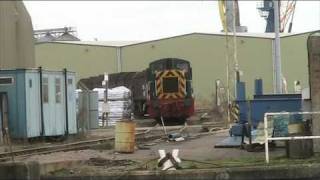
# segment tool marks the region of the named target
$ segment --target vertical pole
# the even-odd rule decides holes
[[[252,121],[251,117],[252,119],[251,112],[252,114],[251,107],[251,102],[249,99],[247,102],[248,111],[248,115],[247,119],[248,117],[249,129],[249,143],[251,146],[252,142],[251,128],[252,126]]]
[[[104,103],[107,103],[108,97],[108,79],[109,81],[108,73],[104,73],[104,78],[105,86],[105,90]]]
[[[44,137],[45,133],[44,124],[44,120],[43,105],[43,92],[42,85],[43,83],[42,78],[43,80],[42,75],[42,69],[41,65],[38,69],[39,74],[39,78],[40,94],[40,108],[41,124],[41,136]]]
[[[109,78],[108,73],[105,72],[104,75],[104,83],[103,81],[105,89],[104,98],[104,106],[107,107],[108,107],[108,90],[109,86],[108,84]],[[102,120],[102,127],[106,126],[104,124],[104,122],[107,126],[108,114],[109,108],[104,108],[105,113],[104,111],[103,113]]]
[[[226,53],[227,75],[227,123],[226,123],[228,128],[228,126],[229,126],[231,122],[230,113],[231,102],[230,91],[230,72],[229,65],[230,67],[229,56],[229,47],[228,43],[229,43],[228,37],[228,33],[226,30]]]
[[[265,114],[264,117],[264,127],[265,143],[265,153],[266,163],[269,163],[269,156],[268,141],[268,129],[267,116],[269,115]]]
[[[1,110],[0,115],[0,144],[4,144],[5,142],[5,138],[4,123],[4,115],[5,117],[4,113],[4,109],[2,103],[0,105],[0,112]],[[0,100],[3,98],[4,94],[5,93],[0,93]]]
[[[216,80],[215,83],[215,88],[216,94],[215,93],[216,96],[216,100],[215,98],[216,102],[216,106],[220,106],[221,105],[220,92],[220,80]]]
[[[122,56],[121,47],[117,47],[117,70],[118,72],[122,72]]]
[[[237,42],[236,25],[236,10],[237,6],[236,3],[238,3],[234,0],[233,3],[233,51],[234,67],[234,77],[234,97],[236,97],[237,91],[237,84],[240,78],[239,69],[239,65],[237,55]]]
[[[66,128],[65,135],[68,135],[69,133],[69,129],[68,114],[68,89],[67,85],[68,87],[67,78],[67,70],[65,67],[63,70],[64,74],[64,78],[65,90],[64,88],[65,92],[65,110],[66,124]]]
[[[275,34],[275,47],[274,45],[275,51],[275,74],[276,88],[276,92],[277,94],[281,94],[282,92],[282,78],[281,61],[280,40],[279,31],[280,27],[279,22],[279,1],[277,0],[273,0],[274,10],[274,16]]]
[[[229,65],[230,67],[229,52],[229,42],[228,27],[226,27],[225,32],[225,46],[226,50],[225,54],[226,60],[226,64],[227,70],[226,68],[227,76],[227,119],[226,126],[229,127],[231,122],[230,113],[231,102],[230,91],[230,72]],[[227,12],[226,11],[224,16],[226,24],[228,24]],[[223,3],[227,3],[226,1]]]

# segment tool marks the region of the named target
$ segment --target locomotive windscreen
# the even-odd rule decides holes
[[[178,92],[178,78],[176,77],[167,77],[163,78],[163,92],[166,93],[173,93]]]

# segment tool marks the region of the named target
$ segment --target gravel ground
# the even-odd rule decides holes
[[[89,150],[84,150],[64,152],[60,152],[42,155],[38,155],[20,159],[20,160],[25,161],[38,161],[42,163],[47,162],[54,162],[70,160],[88,160],[91,158],[96,158],[98,157],[108,159],[120,160],[126,159],[142,161],[157,158],[159,149],[165,149],[166,151],[170,151],[173,149],[180,149],[179,157],[187,159],[202,160],[216,160],[231,159],[241,157],[264,157],[264,152],[249,152],[236,148],[214,148],[214,145],[229,136],[227,132],[219,132],[219,133],[197,137],[193,139],[187,139],[186,141],[176,142],[167,142],[163,140],[159,141],[155,140],[156,141],[145,142],[143,148],[139,149],[140,144],[134,153],[128,154],[129,153],[123,154],[114,152],[114,150],[107,150],[103,149],[95,150],[87,149]],[[277,150],[272,153],[278,155],[283,155],[284,151],[282,150]]]

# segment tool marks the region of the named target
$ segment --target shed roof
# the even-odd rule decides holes
[[[119,47],[128,45],[133,44],[139,43],[142,41],[57,41],[55,42],[62,43],[72,44],[85,45],[89,45],[106,46],[112,46]]]
[[[36,44],[51,43],[67,44],[76,45],[82,45],[95,46],[116,47],[122,47],[141,44],[146,43],[168,39],[176,38],[185,36],[198,35],[220,36],[225,36],[225,33],[221,32],[215,33],[206,33],[194,32],[196,33],[191,33],[174,36],[157,39],[144,41],[59,41],[43,42],[39,42]],[[237,37],[251,38],[268,39],[272,39],[276,36],[275,35],[274,33],[237,33]],[[296,33],[281,33],[280,36],[281,38],[299,35],[315,32],[317,31],[308,31],[310,32]],[[229,36],[233,36],[233,34],[229,32]]]

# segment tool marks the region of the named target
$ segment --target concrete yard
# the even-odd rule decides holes
[[[150,161],[147,165],[149,169],[157,169],[155,160],[159,158],[158,149],[164,149],[169,152],[173,149],[180,149],[179,158],[184,159],[188,162],[197,161],[201,162],[199,167],[213,167],[205,164],[205,162],[209,163],[218,163],[226,162],[239,161],[239,158],[245,161],[251,161],[253,160],[259,164],[264,164],[264,152],[247,152],[246,150],[242,150],[238,148],[214,148],[214,145],[229,136],[227,130],[222,130],[220,131],[205,135],[196,134],[192,135],[184,141],[178,142],[169,142],[163,139],[159,139],[138,143],[135,152],[130,154],[128,153],[123,154],[114,152],[113,148],[109,146],[84,150],[52,153],[50,154],[32,156],[25,158],[18,158],[17,160],[26,162],[37,161],[41,164],[60,163],[62,169],[58,168],[54,175],[86,175],[103,174],[111,172],[107,170],[112,170],[112,172],[117,172],[134,168],[146,162]],[[108,166],[108,164],[97,166],[90,164],[91,158],[97,158],[110,163],[108,160],[115,162],[123,160],[129,161],[131,163],[123,165],[120,162],[119,166]],[[279,157],[284,155],[283,149],[277,149],[272,152],[273,157]],[[69,167],[63,166],[64,162],[76,162],[73,167],[68,165]],[[183,161],[184,166],[190,166],[187,162],[185,165]]]
[[[313,158],[303,160],[295,159],[286,159],[285,148],[274,148],[271,152],[271,164],[265,165],[264,151],[256,152],[247,152],[246,150],[238,148],[214,148],[214,145],[220,142],[224,139],[229,136],[228,129],[218,128],[211,132],[204,132],[209,127],[217,125],[213,122],[187,126],[176,126],[166,127],[169,133],[180,132],[185,137],[184,141],[177,142],[169,141],[165,138],[163,130],[161,126],[149,127],[140,127],[136,128],[137,133],[136,138],[137,141],[134,153],[118,153],[114,151],[114,139],[112,139],[114,132],[113,128],[91,130],[86,136],[69,139],[65,142],[38,143],[34,142],[31,147],[40,147],[49,144],[54,145],[85,140],[106,138],[111,140],[104,143],[80,150],[70,150],[51,153],[29,155],[25,157],[15,157],[15,163],[21,163],[32,169],[34,165],[30,167],[28,164],[35,162],[39,164],[38,174],[43,179],[68,178],[73,178],[77,179],[83,177],[98,179],[102,178],[118,179],[122,177],[132,179],[138,178],[147,179],[158,177],[159,173],[169,179],[173,178],[206,179],[213,177],[217,179],[222,176],[220,172],[227,170],[230,177],[244,173],[244,179],[256,177],[262,173],[266,174],[264,179],[271,179],[270,175],[277,173],[278,169],[273,167],[279,166],[283,173],[287,170],[290,175],[285,177],[304,177],[303,174],[298,176],[292,168],[304,168],[306,165],[311,168],[317,167],[320,157],[316,154]],[[182,168],[174,172],[161,171],[157,164],[159,158],[158,149],[164,149],[168,151],[175,149],[180,149],[179,156],[182,160],[180,166]],[[309,173],[307,177],[318,177],[318,175]],[[22,149],[28,146],[16,146],[15,149]],[[251,176],[250,173],[260,171],[255,176]],[[187,178],[186,174],[191,174]],[[126,175],[130,174],[130,178]],[[278,175],[274,177],[282,177]]]
[[[182,168],[176,171],[177,174],[184,172],[182,177],[186,178],[185,174],[191,173],[189,177],[196,179],[208,178],[207,175],[196,175],[192,173],[192,169],[202,173],[217,177],[221,176],[217,171],[229,169],[231,177],[233,172],[238,175],[240,170],[245,172],[244,179],[252,176],[246,174],[253,172],[258,172],[266,168],[271,168],[264,179],[270,179],[269,175],[276,171],[270,167],[281,165],[281,169],[288,168],[293,177],[299,177],[293,173],[291,167],[292,163],[296,166],[308,164],[313,167],[320,161],[318,155],[309,159],[301,160],[287,159],[284,147],[273,148],[270,153],[272,162],[268,165],[265,164],[265,156],[263,148],[260,152],[248,152],[247,150],[239,148],[215,148],[214,146],[229,136],[229,129],[224,128],[223,123],[214,121],[210,119],[203,121],[196,120],[189,122],[187,126],[166,126],[167,133],[179,133],[186,139],[179,142],[169,141],[164,134],[163,128],[159,125],[154,126],[153,120],[146,120],[138,121],[136,131],[136,144],[134,153],[117,153],[114,149],[114,138],[115,133],[114,128],[101,128],[89,131],[89,133],[67,138],[63,141],[50,141],[35,140],[21,144],[13,142],[13,150],[21,150],[32,148],[61,145],[98,139],[107,139],[105,142],[76,150],[65,150],[49,153],[35,153],[31,155],[15,157],[15,163],[19,163],[26,164],[27,169],[34,169],[34,165],[30,167],[28,164],[33,163],[39,164],[38,173],[43,179],[66,178],[88,177],[93,178],[110,177],[108,178],[121,177],[129,173],[134,173],[129,179],[142,177],[146,179],[157,176],[152,173],[163,173],[170,179],[179,176],[164,172],[156,165],[159,158],[158,150],[163,149],[168,152],[174,149],[179,149],[179,156],[182,160],[180,167]],[[312,177],[318,175],[308,173]],[[8,151],[8,146],[4,148]],[[240,168],[249,168],[244,170]],[[6,162],[10,163],[10,159]]]

